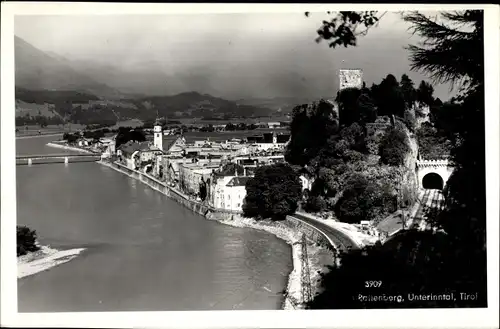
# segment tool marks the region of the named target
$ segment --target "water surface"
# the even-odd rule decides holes
[[[18,304],[20,312],[99,311],[162,311],[175,310],[280,309],[282,301],[281,292],[285,289],[292,264],[290,248],[281,240],[267,233],[250,229],[237,228],[206,220],[143,184],[111,169],[94,163],[72,163],[29,166],[17,166],[17,211],[18,223],[27,225],[37,231],[41,243],[60,249],[87,248],[82,255],[74,260],[41,273],[18,280]],[[47,138],[17,140],[17,154],[60,153],[64,151],[43,146]]]

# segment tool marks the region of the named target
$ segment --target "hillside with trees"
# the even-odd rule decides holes
[[[460,87],[460,94],[444,104],[429,97],[430,91],[429,85],[420,84],[415,97],[431,107],[431,125],[423,125],[416,134],[423,149],[430,153],[435,152],[433,138],[440,144],[445,138],[449,147],[449,155],[455,169],[444,190],[445,202],[444,210],[432,214],[433,226],[438,230],[405,230],[383,245],[379,244],[341,255],[341,266],[333,266],[321,279],[322,291],[308,304],[311,309],[363,308],[451,307],[483,307],[487,306],[486,265],[486,223],[484,95],[484,50],[483,46],[484,24],[483,10],[466,10],[455,12],[440,13],[439,23],[417,12],[404,13],[404,20],[411,24],[413,31],[424,39],[423,46],[410,45],[408,49],[412,69],[425,72],[436,82],[453,84]],[[324,21],[319,33],[319,38],[328,42],[333,49],[339,46],[355,46],[357,36],[352,32],[359,24],[371,28],[379,18],[376,12],[348,12],[332,13],[332,21]],[[401,90],[404,96],[398,95],[395,82],[391,77],[383,86],[394,88],[393,92],[377,91],[392,98],[400,107],[390,108],[384,101],[380,103],[385,114],[401,115],[404,104],[410,101],[406,87]],[[452,292],[457,294],[464,292],[477,293],[477,299],[447,301],[442,299],[421,301],[409,301],[410,294],[442,294]],[[365,214],[353,212],[349,207],[362,198],[355,198],[350,196],[370,193],[369,183],[362,180],[352,181],[348,197],[353,200],[341,209],[348,209],[351,218],[356,218]],[[370,301],[352,297],[372,292],[378,295],[395,296],[395,300]],[[364,288],[364,282],[377,279],[383,284],[376,288]],[[364,205],[359,211],[366,211]],[[324,185],[336,187],[335,184]]]
[[[118,121],[122,120],[138,119],[142,121],[151,121],[156,119],[157,115],[173,119],[188,118],[206,118],[228,120],[234,118],[254,118],[272,115],[272,111],[266,108],[261,108],[248,105],[239,105],[234,102],[208,95],[203,95],[196,92],[192,92],[169,96],[144,97],[136,99],[122,99],[118,100],[106,99],[100,99],[92,94],[74,91],[30,90],[16,86],[16,100],[24,105],[23,109],[19,109],[17,116],[24,118],[17,121],[21,122],[32,122],[35,116],[40,115],[37,110],[33,112],[28,109],[38,105],[51,108],[51,113],[42,115],[47,119],[53,116],[59,116],[63,121],[88,125],[93,124],[102,124],[113,125]]]
[[[416,121],[408,114],[413,112],[416,100],[407,95],[414,95],[414,92],[402,93],[402,86],[413,83],[405,74],[399,82],[393,75],[389,75],[378,85],[374,84],[371,88],[350,88],[340,91],[337,96],[338,114],[331,102],[324,100],[307,105],[298,106],[294,109],[291,125],[291,139],[286,150],[285,158],[288,162],[301,168],[301,172],[314,180],[311,190],[307,192],[307,197],[303,208],[312,212],[328,212],[335,215],[339,220],[350,223],[358,223],[362,220],[370,220],[376,223],[396,210],[409,207],[415,202],[418,188],[415,170],[415,163],[417,156],[417,146],[413,132],[416,128]],[[381,124],[381,128],[372,128],[374,123]],[[378,135],[372,135],[374,129]]]

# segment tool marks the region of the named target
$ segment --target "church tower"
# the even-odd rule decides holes
[[[163,135],[162,126],[159,119],[158,118],[158,114],[157,117],[154,127],[154,146],[160,150],[163,150]]]

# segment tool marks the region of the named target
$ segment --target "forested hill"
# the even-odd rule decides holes
[[[136,119],[149,120],[156,117],[158,112],[161,117],[181,118],[228,119],[242,117],[253,117],[272,116],[273,110],[249,105],[241,105],[231,101],[209,95],[196,92],[189,92],[171,96],[156,96],[115,100],[111,99],[103,99],[93,94],[75,91],[30,90],[16,86],[16,115],[18,124],[23,124],[26,120],[31,124],[35,117],[59,117],[74,123],[91,124],[113,123],[120,120]]]
[[[270,116],[273,111],[268,108],[250,105],[240,104],[239,103],[212,96],[208,94],[201,94],[197,92],[186,92],[171,96],[156,96],[144,97],[133,102],[139,107],[148,108],[157,110],[161,116],[178,117],[205,117],[222,118],[245,117],[253,117]]]

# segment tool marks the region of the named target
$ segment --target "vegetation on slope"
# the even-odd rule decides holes
[[[437,104],[433,110],[431,123],[441,136],[446,136],[451,146],[450,156],[455,170],[448,182],[445,192],[445,208],[437,214],[433,214],[434,226],[442,231],[420,231],[408,230],[386,243],[341,255],[341,265],[330,270],[321,280],[323,291],[309,303],[309,308],[387,308],[428,307],[485,307],[487,303],[486,274],[485,153],[484,144],[484,80],[483,11],[474,10],[441,14],[442,21],[438,23],[417,12],[408,13],[403,17],[425,41],[424,47],[409,46],[412,69],[428,72],[436,82],[451,82],[461,86],[461,94],[446,104]],[[333,48],[339,45],[355,45],[356,35],[352,32],[354,27],[361,24],[370,27],[375,23],[376,12],[342,12],[334,15],[337,20],[323,22],[320,37],[330,41]],[[441,295],[454,292],[456,299],[411,300],[411,296],[421,294]],[[383,298],[378,301],[367,301],[366,295],[396,296],[393,300]],[[381,284],[375,288],[366,287],[366,282],[377,281]],[[474,294],[477,298],[471,299],[462,299],[460,293]],[[419,133],[428,137],[429,130]],[[471,27],[467,32],[459,26]]]

